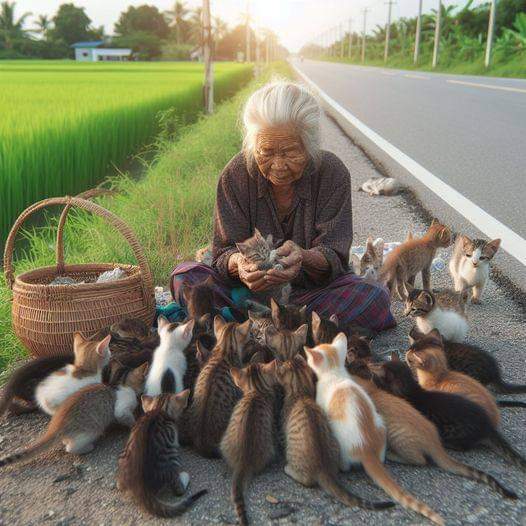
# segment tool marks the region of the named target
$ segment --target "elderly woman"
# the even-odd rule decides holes
[[[257,292],[284,282],[292,283],[291,303],[307,306],[309,312],[315,311],[322,316],[337,315],[342,328],[353,322],[374,330],[382,330],[394,326],[388,292],[384,287],[365,281],[350,272],[348,262],[353,235],[350,174],[337,155],[320,149],[320,108],[311,94],[300,86],[287,82],[275,82],[262,87],[251,96],[245,106],[243,117],[245,131],[243,150],[230,161],[219,178],[216,200],[212,248],[213,260],[211,267],[200,263],[184,263],[173,270],[171,287],[174,299],[184,306],[183,287],[202,281],[212,274],[216,286],[218,309],[229,307],[235,312],[232,290],[244,285],[251,291]],[[278,250],[284,270],[257,271],[245,262],[235,245],[253,235],[256,228],[265,236],[269,234],[282,243]]]

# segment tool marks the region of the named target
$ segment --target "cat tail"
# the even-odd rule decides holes
[[[385,502],[374,502],[366,500],[349,492],[336,478],[323,470],[318,479],[318,484],[327,492],[344,505],[351,507],[357,506],[369,510],[382,510],[393,507],[394,503],[389,501]]]
[[[501,378],[499,373],[498,379],[494,383],[495,387],[497,388],[498,392],[505,394],[509,394],[526,393],[526,384],[512,384],[505,381]]]
[[[147,489],[143,487],[143,494],[140,499],[143,506],[150,514],[164,518],[172,518],[180,515],[189,509],[194,502],[204,495],[208,493],[208,490],[204,489],[186,497],[177,504],[166,503],[158,500],[157,496]]]
[[[238,518],[240,526],[248,526],[249,523],[246,511],[246,507],[243,493],[245,482],[246,474],[243,469],[235,471],[233,475],[232,484],[232,499]]]
[[[497,405],[500,407],[517,407],[526,408],[526,402],[511,400],[497,400]]]
[[[526,471],[526,460],[519,452],[515,450],[509,442],[499,433],[497,429],[493,428],[489,438],[489,442],[495,451],[506,460],[525,471]]]
[[[7,456],[0,459],[0,467],[2,467],[16,463],[21,461],[25,461],[35,457],[48,450],[52,449],[62,437],[63,433],[61,429],[50,425],[42,437],[25,449],[19,452]]]
[[[482,471],[460,462],[449,456],[445,450],[441,448],[439,451],[434,452],[430,455],[431,459],[436,465],[442,469],[469,479],[486,484],[492,489],[504,497],[510,499],[514,500],[518,498],[517,494],[513,491],[508,489],[502,485],[492,476]]]
[[[399,486],[390,475],[384,465],[377,456],[372,453],[366,453],[362,459],[362,464],[364,469],[371,479],[387,493],[391,497],[405,508],[410,509],[424,516],[439,526],[443,526],[445,523],[443,518],[424,503],[420,501]]]

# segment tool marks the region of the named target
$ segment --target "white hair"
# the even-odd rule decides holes
[[[253,93],[245,104],[243,115],[244,134],[243,149],[246,159],[253,159],[256,140],[259,131],[266,128],[285,125],[291,125],[295,130],[300,138],[307,153],[315,164],[319,164],[321,158],[320,149],[320,107],[313,95],[304,87],[292,82],[282,80],[270,82]]]

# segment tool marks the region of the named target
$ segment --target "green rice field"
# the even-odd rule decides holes
[[[29,204],[47,197],[78,193],[95,185],[109,175],[127,159],[148,144],[159,131],[159,112],[171,108],[180,123],[193,121],[202,108],[203,65],[196,63],[77,63],[69,61],[2,61],[0,68],[0,247],[17,215]],[[251,66],[231,63],[216,63],[214,68],[216,100],[221,100],[235,92],[252,77]]]

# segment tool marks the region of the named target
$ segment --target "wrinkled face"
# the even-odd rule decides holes
[[[409,294],[406,300],[404,314],[407,316],[415,317],[424,316],[432,310],[435,304],[434,296],[429,292],[425,290],[413,289]]]
[[[256,162],[263,176],[275,186],[287,186],[300,179],[307,163],[308,157],[304,147],[299,137],[291,127],[283,127],[269,128],[261,130],[257,136],[254,154]]]
[[[472,240],[466,236],[462,236],[462,243],[463,255],[468,259],[475,268],[479,266],[488,265],[500,246],[500,239],[496,239],[489,242],[481,239],[476,239]]]

